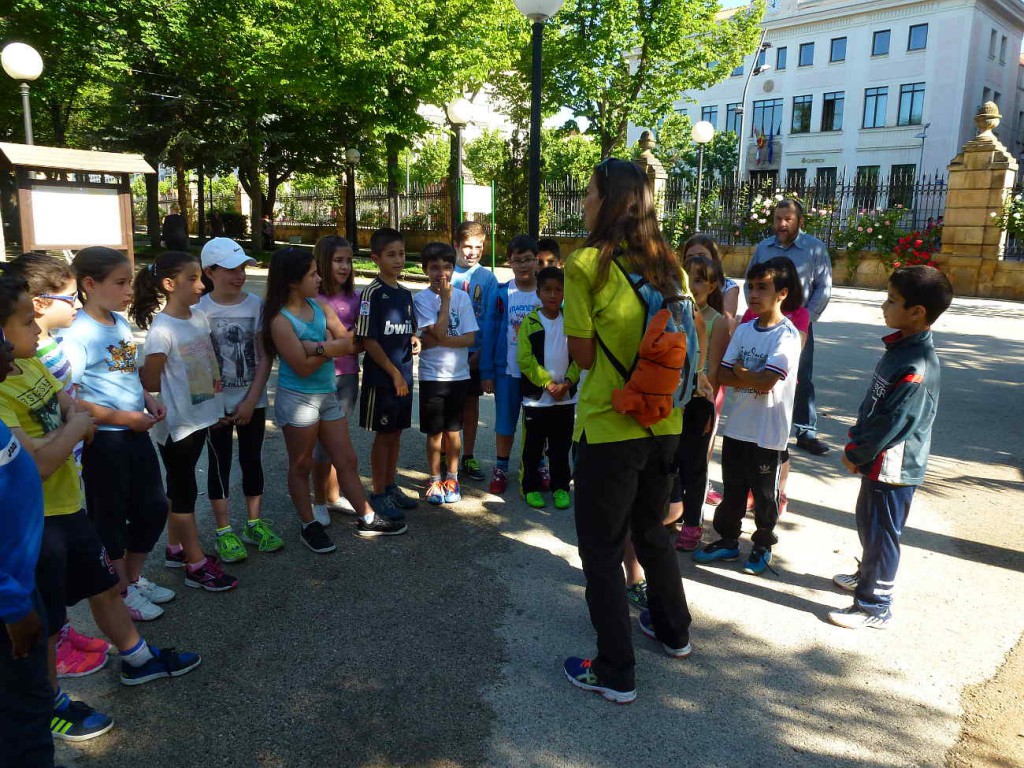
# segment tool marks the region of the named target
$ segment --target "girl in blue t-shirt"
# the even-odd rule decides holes
[[[367,537],[405,533],[407,526],[375,515],[367,500],[357,472],[357,458],[350,439],[347,421],[337,399],[333,358],[358,352],[352,333],[345,328],[332,308],[316,302],[321,281],[313,254],[305,250],[288,247],[273,252],[268,273],[262,329],[264,347],[269,358],[280,357],[279,376],[274,405],[275,419],[283,434],[289,459],[288,489],[302,525],[300,539],[311,551],[328,554],[336,549],[322,523],[314,518],[309,492],[314,447],[319,440],[336,470],[340,488],[357,513],[357,534]]]

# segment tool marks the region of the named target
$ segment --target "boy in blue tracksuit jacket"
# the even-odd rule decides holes
[[[891,619],[891,602],[900,556],[900,539],[917,485],[923,484],[940,387],[940,367],[930,327],[951,303],[953,292],[946,275],[931,266],[912,266],[897,269],[889,279],[888,296],[882,306],[886,324],[897,331],[883,339],[887,348],[876,368],[866,396],[859,409],[857,423],[852,427],[842,460],[849,472],[863,476],[856,508],[857,528],[863,551],[857,574],[837,574],[832,581],[841,588],[854,593],[855,602],[850,608],[829,612],[829,621],[846,628],[887,628]]]
[[[0,623],[4,624],[0,632],[0,745],[11,765],[53,766],[53,748],[50,723],[53,712],[53,694],[48,676],[46,634],[44,630],[43,605],[35,586],[35,573],[43,531],[43,494],[39,471],[29,452],[23,448],[4,423],[0,420]],[[0,329],[0,381],[5,380],[13,361],[11,350]]]

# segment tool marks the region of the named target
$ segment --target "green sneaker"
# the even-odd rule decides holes
[[[284,547],[284,540],[272,530],[269,522],[262,519],[258,519],[247,524],[242,534],[242,540],[250,544],[257,545],[260,552],[272,552],[277,551]]]
[[[232,531],[222,534],[218,534],[216,541],[216,548],[218,557],[222,562],[229,563],[238,562],[247,559],[247,551],[241,539]]]
[[[546,503],[542,494],[536,491],[526,493],[525,500],[528,505],[534,508],[540,509],[545,507]]]
[[[568,509],[571,505],[571,500],[569,492],[565,490],[559,489],[553,492],[553,498],[555,507],[560,510]]]
[[[462,474],[475,481],[484,481],[486,477],[479,462],[475,457],[462,460]]]

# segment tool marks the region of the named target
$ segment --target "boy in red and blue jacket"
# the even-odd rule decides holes
[[[933,343],[931,326],[951,304],[953,292],[947,276],[931,266],[899,267],[889,279],[888,296],[882,306],[886,325],[897,331],[883,339],[887,348],[876,369],[844,452],[843,463],[851,473],[863,475],[856,510],[857,528],[863,551],[857,574],[837,574],[832,581],[839,587],[854,594],[854,604],[847,609],[830,611],[828,618],[835,625],[850,628],[888,628],[891,618],[891,603],[900,556],[900,539],[917,485],[923,484],[940,387],[940,367]]]

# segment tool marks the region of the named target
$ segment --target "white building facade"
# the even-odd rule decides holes
[[[744,178],[797,189],[807,184],[829,184],[838,179],[903,183],[944,170],[966,141],[975,136],[973,117],[984,101],[995,101],[1004,117],[997,135],[1018,158],[1024,150],[1024,88],[1021,46],[1024,35],[1024,0],[769,0],[763,27],[768,48],[757,61],[770,69],[751,77],[742,116]],[[704,90],[683,93],[675,106],[694,120],[707,120],[720,130],[739,130],[742,92],[755,56],[751,56],[724,81]],[[753,130],[770,138],[771,152],[763,145],[759,153]],[[643,128],[631,127],[631,144]]]

